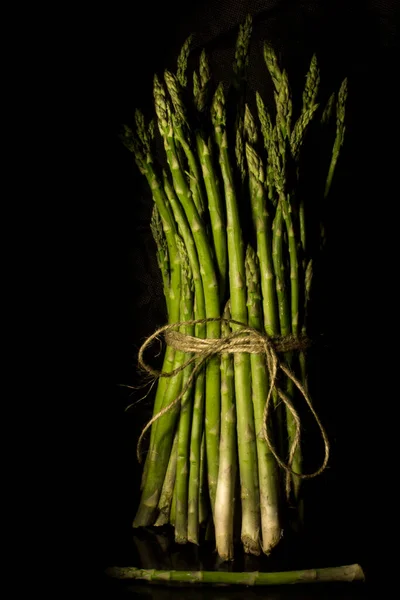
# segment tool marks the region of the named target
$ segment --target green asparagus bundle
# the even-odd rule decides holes
[[[241,542],[246,553],[270,553],[278,545],[287,522],[287,507],[296,508],[298,525],[303,519],[302,481],[323,472],[330,451],[325,432],[308,398],[307,375],[308,316],[312,307],[312,273],[321,245],[308,242],[323,234],[323,226],[313,213],[320,208],[310,205],[302,178],[302,155],[306,152],[309,132],[332,145],[332,155],[326,167],[326,183],[320,191],[321,206],[329,194],[345,133],[346,79],[338,93],[336,137],[330,141],[327,123],[334,109],[334,94],[323,111],[318,100],[320,75],[316,57],[312,57],[298,114],[293,104],[288,75],[281,67],[270,44],[264,46],[264,60],[273,83],[275,106],[273,112],[258,92],[247,90],[246,77],[252,21],[249,17],[239,30],[232,76],[232,93],[212,80],[209,62],[204,49],[191,88],[187,72],[192,37],[184,43],[175,73],[166,70],[163,78],[154,76],[155,121],[146,124],[143,114],[136,110],[134,129],[125,125],[121,137],[149,185],[155,206],[151,224],[163,284],[169,324],[164,363],[158,377],[152,420],[144,429],[138,444],[138,459],[142,460],[144,440],[148,440],[140,500],[133,527],[173,524],[177,543],[200,543],[204,537],[215,536],[216,551],[223,560],[233,560],[235,545]],[[306,400],[317,421],[325,444],[325,458],[322,467],[313,473],[304,473],[299,403]],[[155,151],[155,128],[159,133],[165,153],[161,158]],[[242,214],[250,215],[251,229],[242,225]]]

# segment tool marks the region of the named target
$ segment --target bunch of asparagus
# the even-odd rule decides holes
[[[329,194],[345,130],[344,117],[348,83],[344,80],[336,100],[333,94],[323,112],[317,100],[320,76],[315,55],[307,72],[301,110],[295,121],[287,72],[281,69],[271,45],[264,44],[264,59],[274,86],[275,110],[272,116],[258,92],[255,99],[258,121],[244,100],[244,94],[252,24],[249,16],[239,30],[233,68],[233,83],[227,95],[222,84],[214,85],[206,52],[201,53],[198,72],[193,72],[193,85],[189,86],[187,73],[191,39],[186,40],[178,59],[177,73],[165,71],[163,81],[154,76],[155,119],[147,125],[141,111],[135,113],[135,130],[125,126],[121,137],[148,182],[154,202],[151,226],[157,249],[157,257],[162,276],[169,323],[187,335],[214,340],[240,330],[239,321],[271,337],[306,334],[315,247],[311,240],[322,237],[323,225],[315,216],[309,221],[306,190],[301,184],[301,160],[311,127],[317,137],[329,138],[329,124],[336,105],[336,135],[332,140],[331,160],[326,166],[326,183],[320,201]],[[297,506],[301,519],[301,495],[302,453],[300,445],[288,456],[297,428],[292,412],[273,392],[274,409],[268,429],[283,461],[288,463],[292,473],[281,470],[264,435],[264,409],[270,381],[264,354],[230,353],[211,356],[179,403],[153,422],[143,473],[140,504],[132,526],[174,525],[176,542],[198,544],[204,531],[209,538],[215,534],[216,549],[223,560],[231,560],[238,529],[245,552],[269,554],[281,538],[283,523],[282,507],[288,502]],[[159,377],[153,415],[168,407],[184,389],[194,365],[179,370],[191,355],[167,345],[162,370],[167,375],[179,369],[172,377]],[[306,385],[307,367],[305,352],[288,352],[282,358]],[[296,391],[291,380],[281,376],[280,384],[291,403],[296,403]],[[163,169],[155,154],[156,122],[164,146]],[[251,228],[242,227],[247,213],[251,216]]]

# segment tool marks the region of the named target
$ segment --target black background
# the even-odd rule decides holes
[[[261,40],[270,39],[288,70],[292,88],[298,93],[312,53],[317,52],[326,89],[336,88],[345,75],[350,80],[346,139],[329,214],[330,247],[321,285],[321,327],[325,342],[316,360],[321,398],[316,400],[327,427],[333,450],[329,470],[316,482],[310,482],[312,517],[309,543],[315,552],[325,553],[334,565],[359,561],[372,578],[376,577],[394,531],[397,509],[395,436],[390,425],[395,423],[398,398],[397,369],[397,309],[396,285],[398,174],[398,95],[395,76],[397,65],[396,0],[359,2],[331,1],[261,1],[207,0],[182,4],[175,2],[141,4],[119,10],[100,9],[93,15],[91,48],[87,56],[89,82],[94,75],[96,127],[97,131],[95,177],[85,202],[93,216],[94,235],[88,263],[96,274],[92,315],[96,315],[92,354],[96,357],[96,382],[88,396],[96,409],[91,469],[95,473],[92,514],[96,514],[96,553],[99,569],[110,564],[132,564],[131,523],[136,505],[140,470],[135,459],[135,446],[139,432],[151,413],[151,397],[124,411],[126,406],[142,397],[145,391],[132,391],[117,384],[138,385],[141,381],[136,370],[136,352],[142,340],[165,321],[164,304],[149,226],[151,199],[131,157],[117,138],[122,123],[132,124],[135,106],[149,111],[153,73],[174,67],[179,48],[189,33],[195,32],[195,49],[207,48],[216,78],[230,70],[238,24],[248,12],[254,14],[252,61],[249,75],[251,88],[270,93],[267,74],[260,58]]]

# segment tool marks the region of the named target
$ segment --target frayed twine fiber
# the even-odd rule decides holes
[[[330,447],[326,432],[313,406],[307,390],[286,365],[279,360],[277,353],[283,353],[291,351],[303,351],[311,344],[306,336],[298,336],[270,337],[243,323],[232,319],[214,318],[208,318],[175,323],[161,327],[144,342],[139,351],[138,360],[139,366],[153,377],[172,377],[183,370],[192,363],[196,363],[189,377],[180,394],[167,406],[162,409],[146,424],[139,438],[137,446],[137,459],[141,463],[141,445],[145,434],[154,422],[178,405],[192,384],[197,374],[210,357],[226,353],[238,353],[265,354],[270,385],[264,409],[262,433],[265,441],[268,445],[278,464],[286,473],[286,493],[290,493],[290,476],[293,475],[301,479],[311,479],[321,474],[326,468],[329,457]],[[291,467],[300,439],[301,422],[298,414],[289,398],[279,387],[277,381],[279,369],[291,380],[298,389],[306,402],[318,425],[323,439],[325,453],[323,461],[319,469],[312,473],[307,474],[294,472]],[[289,458],[287,464],[279,457],[268,432],[268,424],[271,412],[272,394],[274,389],[291,413],[296,424],[296,433],[289,452]],[[144,351],[163,333],[167,344],[178,351],[194,354],[184,364],[168,373],[155,370],[144,361]],[[236,325],[242,328],[225,337],[214,339],[202,339],[184,334],[176,330],[178,327],[205,324],[216,321],[224,322],[230,325]]]

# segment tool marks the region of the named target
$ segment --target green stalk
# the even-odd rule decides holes
[[[291,328],[290,311],[288,299],[286,291],[284,258],[283,253],[283,228],[284,224],[281,201],[277,207],[272,228],[273,235],[272,240],[272,254],[275,274],[276,288],[278,303],[278,310],[280,326],[280,332],[282,336],[288,336],[291,332]]]
[[[177,226],[184,243],[188,257],[190,267],[195,291],[196,309],[196,319],[204,319],[206,316],[206,309],[204,292],[201,272],[201,268],[193,235],[188,223],[185,213],[172,185],[164,171],[164,189]],[[206,328],[205,324],[197,324],[195,330],[195,337],[206,338]]]
[[[261,160],[256,151],[251,147],[249,143],[246,143],[246,153],[249,175],[250,196],[253,222],[256,233],[258,259],[260,264],[262,298],[263,298],[264,325],[267,335],[272,336],[277,335],[279,331],[274,271],[272,252],[271,226],[265,193],[263,168]]]
[[[176,476],[178,441],[178,430],[176,430],[166,473],[158,505],[159,514],[154,524],[156,526],[163,526],[169,522],[169,518]]]
[[[174,526],[175,526],[176,518],[176,507],[177,493],[176,478],[175,481],[173,489],[172,499],[170,513],[170,524]]]
[[[158,118],[159,128],[164,140],[164,145],[176,193],[184,210],[195,241],[201,269],[207,318],[220,318],[220,305],[218,285],[212,254],[205,226],[198,213],[176,154],[172,124],[169,115],[169,110],[165,96],[165,92],[155,76],[154,85],[154,93],[156,110]],[[218,469],[219,438],[220,422],[220,361],[218,357],[213,357],[208,361],[206,375],[206,436],[209,490],[212,508],[214,509]],[[214,339],[220,337],[220,321],[207,323],[207,338]]]
[[[236,449],[236,420],[233,361],[230,354],[223,354],[221,358],[221,429],[219,463],[219,471],[216,497],[215,520],[215,528],[216,546],[219,557],[223,560],[233,560],[234,513],[234,496],[236,481],[236,466],[237,462]],[[222,336],[228,336],[231,331],[228,323],[221,323]],[[230,313],[228,303],[223,314],[223,319],[230,319]]]
[[[219,178],[214,168],[211,152],[211,144],[207,143],[202,134],[197,131],[196,138],[196,143],[208,200],[208,208],[210,217],[215,255],[218,268],[218,273],[221,302],[225,297],[227,282],[227,243],[225,229],[225,219],[223,201],[220,186]]]
[[[188,541],[198,545],[199,541],[199,524],[201,523],[199,494],[200,495],[202,460],[201,462],[202,441],[202,437],[204,421],[204,403],[205,399],[204,395],[205,375],[204,370],[201,370],[196,377],[193,407],[193,414],[191,434],[190,451],[189,492],[188,490]]]
[[[273,227],[273,257],[278,301],[280,325],[280,332],[283,337],[291,334],[291,315],[285,281],[285,274],[283,244],[283,229],[284,223],[283,214],[282,203],[281,199],[277,207]],[[296,435],[296,424],[289,409],[286,406],[286,415],[287,429],[289,445],[291,445]],[[296,472],[301,473],[300,449],[298,448],[292,464],[292,469]],[[292,398],[294,389],[291,381],[288,379],[286,388],[288,395]],[[290,366],[292,361],[292,353],[285,353],[285,362]]]
[[[291,211],[290,199],[286,191],[287,184],[286,179],[286,157],[287,147],[291,139],[290,126],[291,110],[291,101],[289,85],[285,71],[282,71],[279,92],[275,95],[277,112],[276,125],[269,148],[273,165],[275,185],[279,200],[280,211],[283,215],[279,217],[284,221],[287,235],[290,264],[290,309],[287,305],[284,309],[289,311],[287,315],[280,315],[282,336],[291,333],[295,336],[298,336],[299,310],[299,271],[297,249],[297,245]],[[277,227],[277,231],[282,232],[276,238],[280,277],[279,285],[284,287],[278,295],[285,296],[283,252],[282,227]],[[296,435],[296,424],[290,410],[286,406],[286,417],[289,442],[291,447]],[[292,469],[297,473],[302,473],[302,460],[301,449],[298,444],[292,462]],[[295,498],[298,499],[301,480],[293,474],[292,478]],[[295,388],[293,382],[288,378],[286,388],[289,397],[293,399]],[[288,367],[292,366],[293,358],[292,353],[287,353],[285,357]]]
[[[275,336],[280,334],[277,297],[272,250],[272,227],[266,195],[265,178],[261,158],[251,145],[257,142],[257,132],[255,124],[248,107],[246,105],[246,133],[249,140],[246,144],[246,153],[249,176],[249,186],[253,225],[256,231],[257,254],[260,266],[260,271],[264,325],[265,332],[270,336]],[[277,427],[277,439],[281,453],[283,450],[283,419],[282,408],[279,404],[279,397],[274,389],[273,398],[275,408]]]
[[[129,128],[125,127],[123,140],[125,144],[134,154],[138,168],[146,178],[150,187],[161,218],[169,252],[170,280],[169,323],[179,322],[180,309],[179,304],[181,280],[180,259],[176,241],[176,226],[169,209],[167,200],[159,179],[153,167],[153,160],[149,147],[144,144],[140,145]],[[147,456],[142,483],[142,494],[138,510],[133,523],[134,527],[149,525],[153,523],[161,491],[161,484],[164,480],[170,454],[177,411],[172,410],[155,423],[152,428],[149,452]],[[157,414],[163,407],[169,405],[179,393],[181,384],[181,373],[168,380],[162,377],[158,385],[154,406],[153,415]],[[181,364],[183,357],[182,353],[176,353],[171,347],[167,347],[162,367],[163,371],[169,373]]]
[[[269,383],[265,357],[260,354],[251,354],[251,366],[254,413],[257,439],[258,470],[260,490],[260,500],[262,547],[264,553],[269,554],[278,543],[281,538],[282,531],[279,514],[279,474],[276,461],[263,435],[263,425],[264,409],[269,387]],[[260,285],[260,271],[256,255],[253,249],[248,245],[246,256],[246,276],[248,299],[248,311],[249,325],[262,333],[263,326]]]
[[[205,194],[201,174],[201,172],[196,154],[192,149],[194,146],[191,133],[187,125],[187,118],[186,109],[183,102],[181,90],[177,77],[169,71],[165,71],[164,76],[165,82],[175,110],[175,115],[172,115],[173,130],[176,139],[182,148],[188,162],[189,170],[189,183],[192,197],[201,218],[204,219],[205,211]]]
[[[175,527],[175,541],[178,543],[187,543],[188,519],[188,497],[189,463],[190,431],[192,418],[193,398],[192,394],[193,390],[191,386],[182,398],[181,405],[178,434],[178,449],[176,477],[176,504]],[[193,283],[188,256],[183,243],[178,237],[177,240],[181,260],[182,280],[180,321],[189,321],[193,319],[194,302],[193,291]],[[193,364],[186,367],[183,373],[182,386],[185,386],[193,369]],[[181,326],[180,331],[187,335],[194,336],[194,326],[185,325],[187,326]],[[191,358],[191,354],[185,352],[185,361]]]
[[[257,473],[257,453],[255,441],[254,419],[251,395],[251,381],[250,358],[248,354],[234,354],[235,386],[237,414],[238,443],[242,506],[242,529],[241,538],[246,552],[255,554],[259,554],[259,531],[260,523],[258,478]],[[224,184],[226,205],[230,291],[232,319],[247,323],[247,305],[245,281],[245,266],[243,242],[233,175],[230,162],[226,129],[226,119],[223,88],[220,83],[213,100],[212,109],[212,117],[216,140],[219,150],[219,160]],[[239,326],[233,326],[233,330],[237,330]]]
[[[193,416],[190,449],[190,461],[188,503],[188,540],[194,543],[198,543],[198,492],[200,465],[200,446],[203,427],[204,409],[205,376],[203,369],[198,375],[195,382]],[[192,275],[195,293],[195,319],[204,319],[206,315],[203,285],[201,277],[200,266],[193,236],[187,221],[186,216],[173,188],[165,173],[164,176],[164,187],[173,213],[185,246]],[[206,334],[206,326],[202,324],[196,324],[195,329],[195,337],[204,338]]]
[[[106,570],[106,575],[120,579],[143,579],[150,583],[156,581],[165,583],[170,582],[194,584],[199,583],[252,586],[280,585],[306,583],[350,582],[359,581],[364,581],[365,577],[362,568],[357,564],[345,566],[294,571],[265,573],[259,572],[244,572],[200,571],[163,571],[139,569],[132,567],[111,567]]]
[[[205,525],[209,516],[209,506],[207,488],[207,469],[206,446],[206,441],[205,443],[206,435],[204,430],[201,441],[200,460],[200,471],[199,494],[199,525]]]

